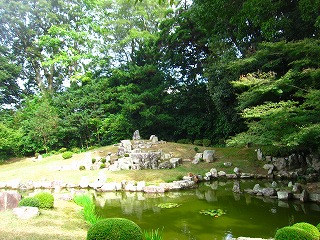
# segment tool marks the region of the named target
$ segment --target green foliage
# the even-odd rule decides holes
[[[320,233],[320,223],[316,225],[316,227],[319,231]]]
[[[92,158],[92,163],[93,165],[96,161],[96,159],[94,158]]]
[[[199,139],[195,139],[197,140],[194,140],[193,144],[195,145],[202,146],[203,142],[202,138],[201,140]]]
[[[312,238],[314,237],[308,232],[300,228],[288,226],[286,227],[284,227],[277,230],[275,236],[275,240],[316,240],[316,238]]]
[[[100,165],[100,169],[102,169],[106,167],[106,164],[105,163],[101,163]]]
[[[220,209],[209,209],[205,210],[200,210],[199,212],[200,214],[209,215],[209,216],[217,218],[221,216],[226,214],[226,212],[224,210]]]
[[[291,226],[294,227],[302,229],[306,231],[312,235],[313,239],[319,239],[320,237],[320,233],[318,229],[318,228],[313,225],[309,223],[303,222],[298,222],[300,223],[295,223],[295,224]]]
[[[197,152],[199,151],[199,148],[198,147],[194,147],[194,151]]]
[[[117,239],[126,240],[143,240],[144,236],[142,231],[140,227],[135,223],[130,220],[122,218],[108,218],[99,221],[95,224],[90,227],[87,233],[87,240],[113,240]]]
[[[54,206],[54,197],[51,193],[45,192],[42,192],[38,193],[33,197],[39,200],[39,208],[44,209],[52,209]]]
[[[86,169],[85,166],[81,165],[80,167],[79,165],[79,170],[82,171]]]
[[[231,139],[227,142],[229,146],[242,145],[251,142],[260,145],[269,145],[279,149],[283,148],[287,151],[316,149],[320,142],[319,136],[320,132],[319,114],[320,84],[313,77],[318,75],[319,70],[317,64],[319,60],[320,49],[318,40],[306,39],[302,41],[292,42],[265,43],[261,45],[259,50],[254,54],[246,59],[236,61],[230,65],[235,68],[244,68],[252,70],[257,72],[244,74],[236,81],[234,81],[234,85],[239,91],[239,108],[242,112],[242,116],[247,122],[248,130]],[[266,72],[261,72],[261,69]]]
[[[18,205],[21,206],[37,207],[40,207],[40,202],[38,198],[34,197],[26,197],[24,198],[20,201]]]
[[[61,153],[63,153],[67,151],[67,148],[63,147],[64,148],[60,148],[59,151]]]
[[[72,158],[73,154],[73,152],[69,151],[67,151],[63,153],[62,154],[63,159],[67,159]]]
[[[88,223],[92,225],[96,223],[100,220],[100,217],[96,215],[95,209],[95,205],[93,201],[91,196],[85,194],[83,195],[75,195],[74,200],[74,202],[78,205],[83,207],[83,208],[82,212],[85,219]]]
[[[102,163],[106,163],[106,158],[102,158],[101,161]]]
[[[163,239],[161,235],[162,233],[163,232],[159,232],[159,229],[155,230],[152,229],[151,231],[145,231],[143,232],[144,236],[144,239],[147,240],[161,240]]]
[[[202,142],[203,146],[208,147],[211,145],[211,140],[209,139],[203,139]]]
[[[176,208],[181,206],[181,204],[166,202],[168,203],[163,203],[155,205],[158,207],[164,209]]]
[[[192,141],[189,139],[180,139],[176,141],[178,142],[176,143],[185,144],[192,144]]]

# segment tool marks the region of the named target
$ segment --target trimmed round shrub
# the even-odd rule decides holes
[[[286,226],[288,227],[285,227],[278,229],[275,235],[275,240],[315,240],[312,235],[308,232],[300,228],[290,226]]]
[[[40,203],[38,199],[34,197],[27,197],[25,198],[24,198],[20,201],[18,205],[21,206],[35,207],[39,207],[40,205]]]
[[[108,218],[99,221],[95,224],[90,227],[87,233],[87,240],[143,240],[143,233],[141,229],[137,224],[130,220],[123,218]]]
[[[313,239],[319,239],[320,237],[320,233],[318,229],[318,228],[313,225],[309,223],[304,222],[300,222],[295,224],[291,227],[296,227],[304,230],[311,234],[313,237]]]
[[[39,200],[39,208],[44,209],[50,209],[54,207],[54,197],[51,193],[45,192],[41,192],[37,194],[33,197],[36,198]]]
[[[72,157],[73,156],[73,152],[69,151],[65,151],[67,152],[62,153],[62,156],[64,159],[68,159]]]

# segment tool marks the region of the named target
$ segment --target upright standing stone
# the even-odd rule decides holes
[[[140,140],[141,138],[140,137],[139,130],[136,130],[133,135],[133,140]]]
[[[214,157],[215,151],[213,150],[205,150],[203,153],[203,157],[204,161],[208,162],[209,163],[214,161]]]
[[[12,209],[17,207],[19,202],[21,199],[21,195],[19,193],[13,192],[0,192],[0,211],[3,211],[8,209]]]

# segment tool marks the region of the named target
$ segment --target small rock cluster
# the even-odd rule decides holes
[[[291,199],[300,200],[300,202],[305,202],[309,201],[316,202],[320,202],[320,193],[310,193],[299,184],[298,183],[292,184],[292,182],[289,182],[288,187],[284,189],[282,188],[277,188],[277,184],[274,180],[274,182],[272,182],[271,187],[267,187],[265,188],[260,186],[260,184],[256,184],[253,188],[254,189],[245,189],[244,191],[248,193],[253,195],[270,197],[279,199],[280,200],[289,200]]]

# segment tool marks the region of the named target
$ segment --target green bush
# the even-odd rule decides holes
[[[72,147],[72,152],[75,153],[81,153],[81,149],[76,147],[74,147],[73,149]]]
[[[202,140],[197,139],[199,140],[194,140],[194,145],[202,146],[203,143]]]
[[[25,198],[24,198],[20,201],[18,205],[21,206],[37,207],[41,206],[40,205],[40,203],[38,199],[34,197],[27,197]]]
[[[61,148],[60,148],[59,152],[62,153],[66,152],[67,150],[67,148],[63,148],[65,147]]]
[[[39,208],[44,209],[50,209],[54,207],[54,198],[52,194],[47,192],[41,192],[37,194],[33,197],[39,200]]]
[[[106,165],[107,164],[103,163],[101,164],[100,165],[100,169],[102,169],[106,167]]]
[[[68,159],[72,157],[73,156],[73,152],[69,151],[65,151],[67,152],[62,153],[62,156],[64,159]]]
[[[320,223],[316,225],[316,227],[320,232]]]
[[[92,158],[92,163],[93,165],[96,161],[96,159],[94,158]]]
[[[209,139],[203,139],[202,142],[203,146],[208,147],[211,145],[211,140]]]
[[[315,240],[312,235],[308,232],[300,228],[288,226],[286,227],[285,227],[278,229],[275,235],[275,240]]]
[[[313,239],[317,239],[318,240],[320,237],[320,233],[318,229],[318,228],[313,225],[309,223],[304,222],[300,222],[295,224],[291,227],[296,227],[304,230],[311,234],[313,237]]]
[[[194,151],[197,152],[199,151],[199,148],[198,147],[194,147]]]
[[[178,142],[176,143],[185,144],[190,144],[193,142],[189,139],[180,139],[176,141]]]
[[[137,224],[130,220],[123,218],[108,218],[99,221],[95,224],[90,227],[87,233],[87,240],[143,240],[144,236],[142,230]]]
[[[79,165],[79,170],[81,171],[86,169],[85,166],[81,165],[80,167]]]
[[[102,158],[101,161],[102,163],[106,163],[106,158]]]

